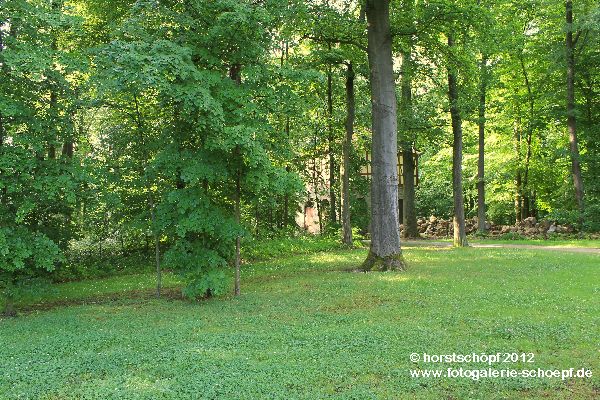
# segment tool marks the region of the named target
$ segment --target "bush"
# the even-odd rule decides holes
[[[339,235],[322,235],[318,236],[307,234],[303,234],[296,237],[290,237],[270,239],[244,239],[242,245],[242,259],[249,261],[253,261],[266,260],[292,254],[306,254],[327,251],[341,248],[342,246]]]

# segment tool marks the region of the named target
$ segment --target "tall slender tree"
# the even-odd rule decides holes
[[[484,52],[481,59],[480,66],[479,99],[478,114],[478,165],[477,182],[478,202],[477,206],[478,212],[478,232],[483,234],[487,231],[486,224],[485,182],[485,136],[486,114],[487,84],[487,67],[488,57]]]
[[[448,71],[448,93],[452,125],[453,139],[453,154],[452,177],[454,213],[453,221],[454,235],[454,245],[459,247],[468,246],[466,235],[463,190],[462,167],[463,152],[462,121],[459,105],[459,100],[457,76],[454,68],[449,64]],[[452,33],[448,33],[448,46],[451,51],[455,45]]]
[[[401,143],[402,147],[403,169],[403,214],[403,238],[418,238],[419,234],[417,224],[417,217],[415,199],[415,173],[416,167],[413,153],[414,139],[409,131],[413,118],[412,89],[411,80],[412,68],[412,39],[409,44],[408,49],[402,52],[402,71],[401,94],[401,109],[403,125],[403,129]]]
[[[581,171],[580,158],[576,128],[575,86],[575,46],[579,38],[579,31],[574,38],[573,31],[573,5],[571,0],[567,0],[566,4],[566,61],[567,69],[566,73],[567,77],[566,83],[567,99],[567,125],[569,136],[569,140],[571,160],[571,171],[573,179],[577,204],[580,215],[578,220],[581,226],[583,222],[584,202],[584,189]]]
[[[348,62],[346,76],[346,92],[347,114],[345,124],[345,136],[343,144],[343,161],[342,184],[342,215],[343,243],[348,246],[353,246],[350,204],[350,159],[352,147],[352,140],[354,131],[355,109],[355,95],[354,91],[355,75],[352,62]]]

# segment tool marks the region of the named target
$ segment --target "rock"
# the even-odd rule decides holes
[[[563,232],[566,233],[573,233],[575,231],[573,227],[570,225],[567,225],[563,226]]]
[[[545,231],[547,231],[550,227],[553,224],[550,221],[544,220],[539,222],[539,227]]]
[[[526,228],[524,232],[526,234],[524,235],[530,236],[535,235],[539,232],[538,231],[535,227],[529,227],[531,228]]]
[[[522,221],[524,226],[528,228],[531,228],[535,226],[536,222],[537,222],[535,217],[527,217]]]

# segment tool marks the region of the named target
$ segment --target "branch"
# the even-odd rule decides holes
[[[367,47],[349,39],[332,38],[313,36],[309,34],[302,35],[302,39],[309,39],[317,42],[324,43],[330,43],[345,44],[354,46],[366,52],[367,51]]]

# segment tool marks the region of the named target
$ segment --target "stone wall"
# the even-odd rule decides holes
[[[488,235],[493,236],[498,236],[510,234],[528,237],[547,237],[548,235],[563,234],[572,234],[577,232],[573,226],[567,225],[562,225],[546,220],[538,221],[533,217],[529,217],[514,225],[497,225],[486,221],[486,226],[488,230]],[[423,237],[436,238],[451,237],[453,234],[453,225],[451,219],[446,220],[432,216],[428,218],[418,218],[418,228],[419,232]],[[473,234],[477,232],[477,217],[465,220],[466,234]]]

